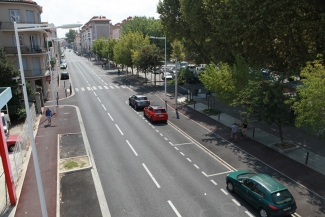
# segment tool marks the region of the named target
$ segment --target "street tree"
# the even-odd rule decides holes
[[[301,75],[304,79],[301,80],[303,85],[297,87],[298,98],[295,103],[294,101],[293,108],[297,116],[295,121],[297,127],[306,127],[309,133],[314,133],[319,134],[321,138],[325,139],[325,102],[324,98],[325,94],[325,71],[323,61],[322,59],[318,59],[312,62],[308,62],[306,67],[301,71]]]
[[[69,32],[68,32],[64,35],[68,38],[66,39],[67,43],[71,44],[70,43],[74,42],[75,37],[78,33],[78,32],[77,30],[69,29]]]
[[[0,87],[11,87],[12,95],[12,97],[8,103],[8,109],[10,116],[11,119],[15,121],[16,120],[24,120],[26,117],[26,113],[24,105],[19,101],[22,99],[22,87],[20,86],[21,82],[20,80],[17,81],[12,78],[16,77],[20,77],[20,73],[14,66],[14,62],[9,60],[6,56],[6,55],[2,47],[0,47]],[[26,82],[27,94],[29,96],[33,93],[30,87],[30,86],[29,82]]]
[[[107,39],[103,38],[105,37],[100,37],[100,38],[94,41],[93,44],[92,49],[92,53],[96,54],[99,58],[100,60],[103,56],[103,49],[104,47],[107,43]]]
[[[291,104],[290,102],[291,96],[287,94],[284,94],[286,85],[282,83],[275,81],[257,79],[255,80],[250,80],[248,84],[243,91],[241,91],[237,98],[232,105],[235,106],[242,106],[247,111],[243,112],[247,115],[247,118],[251,117],[255,117],[259,121],[264,121],[270,125],[274,123],[278,126],[281,142],[283,145],[283,138],[282,127],[294,126],[294,116],[291,109]]]
[[[117,42],[117,40],[109,38],[108,38],[106,43],[104,43],[104,46],[102,48],[101,53],[103,57],[108,58],[108,56],[111,61],[114,61],[114,47]]]
[[[171,56],[171,58],[175,59],[176,58],[177,58],[179,62],[184,61],[185,57],[184,48],[183,43],[182,45],[181,41],[176,40],[171,44],[173,49]]]

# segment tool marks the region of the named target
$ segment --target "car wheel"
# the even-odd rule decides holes
[[[230,181],[227,182],[227,187],[228,191],[233,192],[234,192],[234,186],[232,182]]]
[[[9,153],[10,152],[13,152],[15,147],[15,145],[10,145],[8,148]]]
[[[260,216],[263,217],[268,217],[268,215],[267,211],[263,208],[262,207],[259,211]]]
[[[136,103],[135,103],[134,107],[136,111],[138,108],[138,107]]]

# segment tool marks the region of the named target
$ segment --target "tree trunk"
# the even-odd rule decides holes
[[[279,130],[281,142],[281,144],[285,143],[283,141],[283,139],[282,127],[280,124],[279,126]]]

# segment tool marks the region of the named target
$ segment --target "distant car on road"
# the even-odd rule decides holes
[[[67,67],[67,63],[63,62],[62,64],[61,62],[60,69],[66,69]]]
[[[69,73],[67,72],[62,72],[61,75],[61,80],[68,79],[69,79]]]
[[[129,97],[129,105],[133,106],[135,109],[136,110],[140,108],[142,108],[146,107],[150,105],[150,102],[146,96],[140,95],[134,95]]]
[[[238,171],[229,173],[226,179],[227,189],[231,192],[235,192],[242,197],[252,205],[259,210],[260,217],[277,216],[286,216],[295,213],[297,208],[296,201],[292,196],[286,187],[271,177],[267,175],[263,174],[258,174],[247,171]]]
[[[156,121],[163,121],[167,123],[168,117],[168,115],[165,109],[165,108],[162,107],[158,105],[152,105],[154,106],[149,106],[145,108],[144,109],[144,116],[148,118],[150,121],[152,123]]]

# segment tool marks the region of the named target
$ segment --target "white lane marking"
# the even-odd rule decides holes
[[[110,114],[108,113],[107,113],[111,119],[113,122],[114,120]]]
[[[191,159],[187,158],[188,161],[191,162],[192,162]]]
[[[107,110],[103,104],[102,105],[105,111]]]
[[[219,175],[232,172],[233,171],[228,171],[219,173],[216,174],[206,175],[208,177]]]
[[[146,119],[145,122],[148,122]],[[140,116],[141,116],[141,115],[140,114]],[[143,119],[144,119],[144,118],[143,117]]]
[[[127,88],[125,86],[121,86],[123,88]]]
[[[119,86],[115,86],[115,88],[119,89],[120,87]]]
[[[177,217],[181,217],[180,213],[178,211],[171,201],[169,200],[167,201],[177,216]]]
[[[180,150],[176,147],[173,147],[177,150]]]
[[[169,142],[170,145],[174,146],[172,142]]]
[[[112,86],[110,86],[111,89],[116,89]]]
[[[94,85],[93,88],[94,90],[98,90],[97,89]]]
[[[233,199],[232,200],[237,206],[241,206],[239,202],[237,200]]]
[[[192,143],[187,143],[175,144],[175,147],[177,144],[177,146],[191,144],[195,144],[191,142]]]
[[[78,92],[80,90],[77,88],[75,88],[75,91]]]
[[[124,135],[122,131],[120,129],[116,123],[115,125],[121,134],[122,135]]]
[[[223,189],[219,189],[226,195],[228,195],[228,193]]]
[[[106,86],[104,86],[105,89],[110,89]]]
[[[143,166],[149,175],[152,179],[155,184],[156,184],[157,188],[160,188],[160,186],[149,170],[143,162],[142,164]]]
[[[165,140],[168,140],[168,138],[164,137]]]
[[[98,95],[94,92],[93,92],[96,97]]]
[[[186,155],[182,152],[179,153],[184,156]]]
[[[104,89],[100,86],[98,86],[99,89]]]
[[[211,179],[210,181],[215,185],[217,185],[217,183],[213,180]]]
[[[160,133],[161,136],[164,136],[162,135],[164,134]]]
[[[159,132],[157,129],[156,132]]]
[[[249,211],[245,211],[246,214],[250,217],[254,217]]]
[[[199,168],[195,163],[194,165],[198,170]]]
[[[132,150],[137,157],[138,155],[136,151],[135,151],[133,147],[129,142],[127,139],[126,142],[127,142],[129,146]]]
[[[84,89],[82,86],[81,91],[85,91],[85,87]]]
[[[100,102],[102,101],[97,97],[97,98],[99,101]]]
[[[207,177],[209,176],[204,172],[202,170],[202,174],[203,174]]]

